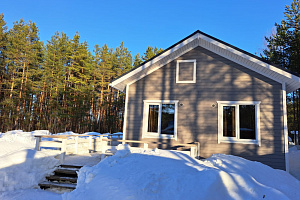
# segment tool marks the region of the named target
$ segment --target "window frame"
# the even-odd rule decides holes
[[[193,60],[177,60],[176,67],[176,83],[196,83],[196,59],[191,59]],[[179,65],[180,63],[184,63],[185,62],[190,62],[194,63],[193,70],[193,80],[185,81],[180,81],[179,78]]]
[[[143,129],[142,138],[156,138],[169,139],[173,139],[177,140],[177,122],[178,104],[179,100],[143,100],[144,104],[143,121]],[[169,135],[161,134],[161,122],[162,108],[162,104],[175,104],[174,119],[174,135]],[[149,109],[149,105],[159,105],[158,127],[158,133],[150,132],[148,132],[148,125]]]
[[[218,105],[218,143],[234,143],[251,144],[255,144],[261,146],[260,124],[260,101],[217,101]],[[255,126],[256,138],[255,140],[251,139],[240,139],[240,119],[239,106],[241,105],[254,105],[255,107]],[[226,106],[234,106],[235,108],[235,120],[236,136],[234,137],[227,137],[223,136],[223,107]]]

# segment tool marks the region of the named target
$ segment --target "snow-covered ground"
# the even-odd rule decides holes
[[[300,149],[299,151],[295,145],[294,147],[290,148],[289,149],[289,161],[290,169],[290,173],[299,180],[300,180]]]
[[[58,153],[55,151],[34,151],[35,144],[35,140],[33,136],[37,134],[48,134],[48,131],[23,132],[21,131],[11,131],[1,135],[0,142],[0,192],[9,191],[14,191],[18,189],[24,189],[31,188],[35,186],[48,174],[52,172],[54,167],[58,164],[58,160],[54,158]]]
[[[79,172],[77,189],[72,192],[61,195],[35,188],[37,184],[58,162],[54,157],[55,153],[48,151],[35,152],[34,148],[35,142],[32,136],[38,132],[25,133],[18,130],[0,135],[0,200],[51,199],[55,200],[98,199],[299,199],[300,193],[300,181],[284,171],[273,169],[258,162],[249,161],[239,157],[220,154],[215,155],[205,160],[196,160],[182,153],[157,149],[151,150],[136,149],[126,145],[119,145],[117,154],[107,158],[93,166],[84,166]],[[295,176],[300,175],[300,151],[294,148],[290,154],[290,158],[294,158],[299,162],[290,162],[291,168],[297,164],[299,169],[290,172]],[[92,164],[97,163],[98,156],[91,155]],[[80,156],[84,162],[88,162],[89,156]],[[76,163],[73,157],[69,162]],[[47,134],[47,131],[38,133]]]

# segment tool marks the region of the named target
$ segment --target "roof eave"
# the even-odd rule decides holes
[[[157,55],[149,60],[143,63],[139,66],[133,69],[112,81],[109,85],[119,90],[124,93],[126,93],[126,85],[131,84],[138,79],[131,78],[136,75],[144,77],[143,71],[165,57],[196,39],[202,39],[211,44],[215,45],[232,53],[257,64],[262,71],[265,71],[265,69],[270,70],[270,72],[275,72],[276,76],[272,77],[268,76],[267,77],[271,78],[275,81],[282,83],[284,82],[287,83],[287,92],[292,92],[300,87],[300,77],[292,73],[287,70],[277,66],[275,66],[263,60],[263,59],[244,51],[227,43],[206,34],[198,30],[192,34],[180,41],[170,47],[161,53]],[[257,72],[263,75],[265,74],[261,72]],[[202,46],[199,40],[199,46]]]

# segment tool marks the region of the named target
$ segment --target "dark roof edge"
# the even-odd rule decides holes
[[[162,54],[176,46],[184,41],[189,38],[198,33],[202,33],[198,30],[196,31],[183,39],[169,47],[163,51],[151,58],[145,61],[136,67],[135,67],[121,75],[114,79],[109,83],[111,83],[116,80],[135,70],[136,69],[145,64],[148,62],[149,62]]]
[[[205,35],[205,36],[217,41],[223,44],[232,48],[245,54],[259,60],[263,62],[271,65],[282,70],[297,76],[299,77],[299,74],[295,72],[289,70],[277,64],[275,64],[266,60],[265,59],[251,53],[241,49],[237,47],[223,41],[207,34],[198,30],[200,34]]]
[[[221,40],[214,37],[203,32],[199,30],[196,31],[178,42],[169,47],[160,53],[142,63],[136,67],[135,67],[123,74],[114,79],[109,83],[111,83],[116,80],[122,77],[140,67],[148,62],[149,62],[162,54],[176,46],[184,41],[198,33],[203,35],[214,40],[232,48],[236,50],[254,58],[263,62],[271,65],[277,68],[292,74],[297,76],[300,78],[299,74],[295,72],[293,72],[283,67],[276,64],[274,64],[264,59],[246,51],[239,48]]]

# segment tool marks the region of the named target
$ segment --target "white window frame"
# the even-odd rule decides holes
[[[255,144],[261,146],[260,124],[260,101],[217,101],[218,105],[218,143],[236,143],[251,144]],[[251,139],[240,139],[240,134],[239,109],[239,105],[254,105],[255,107],[255,120],[256,138],[255,140]],[[223,107],[225,106],[235,106],[235,112],[236,112],[235,116],[236,136],[237,137],[224,137],[223,134]]]
[[[196,83],[196,60],[194,59],[192,60],[177,60],[176,69],[176,83]],[[179,65],[180,63],[184,63],[185,62],[190,62],[194,63],[193,74],[193,80],[185,81],[180,81],[179,78]]]
[[[177,140],[177,122],[178,104],[179,100],[144,100],[144,104],[143,121],[143,131],[142,138],[156,138],[169,139],[173,139]],[[161,134],[161,114],[162,104],[175,104],[174,121],[174,135],[169,135]],[[148,125],[149,109],[149,105],[159,105],[159,109],[158,126],[158,133],[150,132],[148,132]]]

